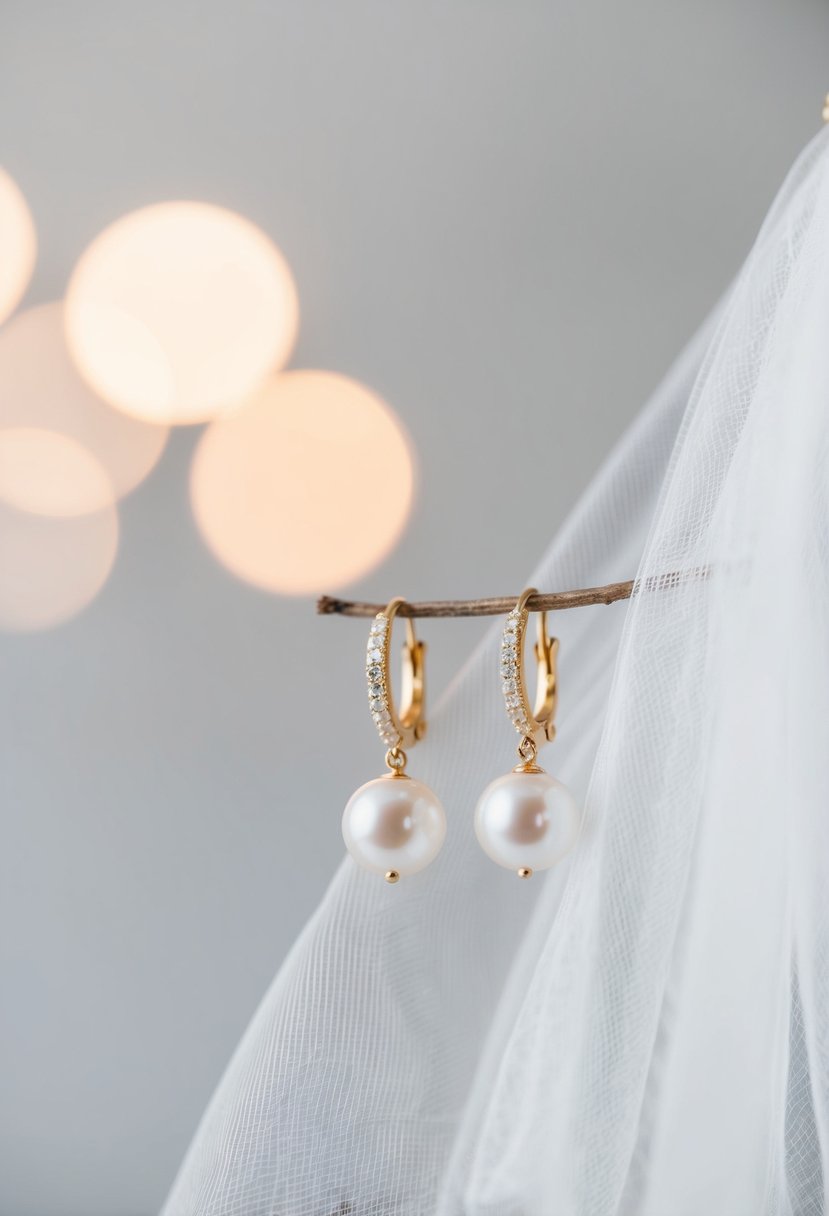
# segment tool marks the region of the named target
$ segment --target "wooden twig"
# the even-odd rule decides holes
[[[665,590],[687,581],[707,578],[709,572],[706,567],[688,571],[680,571],[646,579],[642,583],[632,580],[596,587],[553,593],[540,593],[529,598],[528,607],[531,611],[560,610],[599,604],[606,605],[626,599],[645,590]],[[515,605],[519,597],[514,595],[471,600],[414,602],[402,605],[397,614],[403,617],[433,617],[448,618],[490,616],[508,613]],[[385,604],[351,601],[323,595],[317,602],[317,613],[324,615],[338,615],[364,618],[374,616],[385,608]]]

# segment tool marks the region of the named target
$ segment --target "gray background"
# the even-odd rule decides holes
[[[557,3],[552,0],[271,0],[267,3],[6,3],[0,9],[0,158],[31,200],[42,250],[27,304],[59,296],[78,252],[112,218],[143,203],[181,196],[218,202],[252,217],[281,244],[299,280],[303,327],[293,365],[335,368],[375,386],[403,417],[419,452],[419,495],[412,522],[396,553],[354,591],[370,596],[446,597],[515,592],[584,484],[741,260],[788,165],[816,128],[828,76],[829,10],[817,0],[645,0]],[[378,772],[381,756],[363,705],[363,624],[315,618],[311,600],[274,600],[230,579],[199,543],[187,504],[187,468],[196,432],[178,432],[152,478],[123,504],[121,554],[105,592],[79,619],[45,635],[0,638],[2,774],[0,1076],[0,1216],[146,1216],[157,1209],[216,1080],[258,1000],[340,861],[339,809],[354,786]],[[444,685],[483,629],[478,622],[430,628],[430,690]]]

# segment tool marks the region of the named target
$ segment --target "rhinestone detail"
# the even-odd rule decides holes
[[[502,687],[507,713],[517,733],[521,736],[531,735],[530,707],[527,702],[520,662],[524,632],[529,615],[528,611],[518,612],[515,608],[506,618],[501,646],[501,665]]]
[[[371,626],[367,647],[366,663],[367,685],[370,710],[381,741],[388,747],[393,747],[400,742],[399,732],[394,722],[390,702],[388,682],[388,661],[390,634],[389,623],[385,615],[381,613],[374,618]]]

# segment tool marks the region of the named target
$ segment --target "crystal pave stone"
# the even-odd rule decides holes
[[[388,688],[388,655],[390,634],[388,621],[384,614],[379,614],[372,623],[368,639],[366,664],[367,688],[371,713],[381,741],[388,747],[394,747],[399,741],[399,734],[395,726],[391,712]]]
[[[502,687],[508,716],[519,735],[523,736],[530,733],[530,708],[527,702],[519,662],[524,631],[529,614],[526,610],[520,613],[514,609],[506,618],[501,646],[501,663]]]

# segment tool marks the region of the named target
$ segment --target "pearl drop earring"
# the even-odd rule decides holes
[[[539,613],[538,640],[534,650],[538,666],[538,687],[535,709],[531,710],[525,686],[523,663],[524,636],[529,615],[527,604],[536,591],[528,587],[506,619],[501,649],[501,677],[507,712],[521,739],[518,745],[519,763],[512,771],[491,783],[480,797],[475,814],[475,830],[480,845],[492,860],[526,878],[557,863],[573,846],[579,831],[580,813],[572,792],[535,763],[539,746],[555,737],[554,719],[557,701],[556,659],[560,643],[546,634],[546,612]]]
[[[390,772],[361,786],[350,798],[343,813],[342,832],[348,851],[362,867],[382,875],[391,884],[426,867],[440,851],[447,831],[444,809],[431,789],[405,773],[407,757],[403,747],[412,747],[426,734],[425,701],[424,644],[416,639],[411,617],[406,620],[407,636],[402,652],[403,709],[398,713],[391,691],[389,656],[393,620],[406,601],[397,597],[373,620],[368,641],[366,663],[370,711],[381,739],[388,748],[385,759]]]

